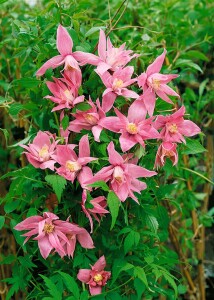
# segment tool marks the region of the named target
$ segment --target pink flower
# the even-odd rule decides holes
[[[78,96],[78,90],[79,86],[77,82],[72,82],[70,77],[68,76],[74,72],[66,71],[68,72],[64,71],[63,78],[59,78],[59,79],[53,77],[54,82],[47,81],[46,83],[49,89],[52,93],[55,96],[46,96],[45,98],[49,99],[55,103],[59,105],[52,109],[52,112],[55,111],[67,108],[72,108],[77,104],[84,101],[84,96]]]
[[[108,112],[112,107],[117,96],[121,96],[131,98],[135,98],[135,99],[139,97],[137,93],[131,90],[127,89],[127,87],[137,81],[137,79],[131,79],[131,77],[134,71],[133,67],[129,66],[122,69],[121,68],[116,71],[112,75],[108,72],[101,74],[97,71],[97,72],[104,84],[107,88],[103,93],[102,108],[105,112]]]
[[[137,99],[130,107],[128,111],[128,117],[124,116],[119,110],[115,108],[115,112],[118,117],[108,117],[104,118],[100,121],[100,125],[105,128],[109,130],[114,132],[121,133],[119,140],[122,151],[125,152],[131,149],[135,144],[140,143],[144,148],[145,146],[144,140],[151,139],[155,139],[159,137],[159,133],[152,125],[153,117],[146,119],[146,110],[143,102]]]
[[[170,142],[186,143],[184,137],[182,136],[186,136],[188,137],[193,136],[201,132],[200,128],[194,123],[193,122],[188,120],[184,120],[185,108],[183,105],[178,111],[171,115],[165,116],[158,116],[156,120],[154,125],[156,129],[162,129],[160,133],[160,137],[163,141]]]
[[[91,215],[100,223],[100,221],[99,216],[100,218],[105,214],[110,212],[105,209],[105,208],[107,205],[106,200],[104,196],[100,196],[90,200],[89,204],[85,201],[87,201],[87,193],[85,189],[82,194],[82,205],[81,203],[82,209],[83,211],[89,220],[90,221],[91,231],[92,234],[93,230],[93,221]],[[91,208],[87,208],[87,204],[91,206]]]
[[[89,99],[88,103],[91,107],[89,110],[85,111],[77,111],[76,113],[72,114],[74,116],[75,120],[71,121],[69,127],[67,128],[71,131],[77,132],[79,133],[82,129],[91,130],[94,136],[95,141],[99,142],[100,140],[100,135],[103,128],[100,125],[100,120],[105,117],[105,114],[100,105],[99,99],[96,100],[96,106],[91,99]]]
[[[111,276],[111,272],[105,271],[103,270],[106,266],[106,261],[104,255],[103,256],[99,258],[97,262],[92,266],[91,265],[91,269],[80,269],[78,273],[77,278],[81,281],[89,285],[90,294],[93,295],[101,294],[102,292],[102,287],[106,285],[106,283],[109,279]]]
[[[149,115],[152,116],[154,111],[156,99],[156,95],[165,101],[169,103],[173,103],[167,95],[180,97],[175,91],[168,86],[167,85],[171,80],[178,77],[180,75],[170,74],[161,74],[159,73],[164,61],[166,55],[166,51],[164,48],[164,52],[159,56],[156,59],[147,69],[146,72],[142,73],[138,78],[138,84],[143,90],[143,94],[139,99],[143,100],[144,102]]]
[[[71,224],[67,221],[61,221],[55,214],[48,212],[43,213],[43,217],[39,216],[33,216],[26,219],[15,226],[14,229],[21,231],[23,230],[27,230],[27,233],[23,234],[26,238],[24,242],[25,244],[32,236],[37,235],[33,239],[38,241],[38,246],[41,254],[44,259],[48,257],[51,251],[54,250],[62,257],[69,254],[63,247],[64,244],[69,243],[68,236],[72,236],[75,235],[80,243],[84,248],[93,248],[93,242],[90,236],[84,228],[80,228],[76,225]]]
[[[55,140],[54,135],[48,132],[45,132],[39,131],[34,139],[32,143],[27,146],[25,145],[21,145],[21,148],[22,147],[28,151],[29,152],[23,152],[25,153],[28,160],[35,168],[39,168],[44,169],[48,168],[52,170],[54,170],[54,164],[56,163],[54,159],[53,161],[52,155],[53,156],[56,150],[57,143]]]
[[[102,75],[102,74],[108,70],[115,71],[116,71],[120,68],[125,66],[129,61],[138,56],[137,54],[131,55],[133,51],[129,50],[124,50],[125,46],[125,43],[118,48],[113,47],[109,37],[106,42],[106,36],[103,30],[100,30],[100,33],[98,47],[98,55],[100,56],[95,56],[94,54],[86,53],[82,52],[81,55],[78,51],[79,56],[80,57],[78,57],[82,64],[86,64],[86,63],[97,66],[97,72]]]
[[[156,156],[154,168],[164,167],[167,156],[173,163],[173,166],[177,164],[178,162],[178,154],[176,149],[177,145],[176,143],[167,142],[163,142],[159,147]]]
[[[76,177],[77,177],[78,180],[82,188],[86,188],[84,182],[92,177],[92,172],[90,168],[85,165],[92,161],[97,159],[98,158],[90,157],[90,151],[88,137],[89,136],[85,135],[80,139],[79,144],[79,158],[77,155],[74,151],[74,145],[58,145],[57,148],[56,154],[54,157],[57,162],[61,165],[57,170],[57,173],[73,183]]]
[[[100,180],[106,182],[110,181],[110,187],[115,193],[123,203],[129,196],[133,199],[138,203],[137,199],[133,192],[139,193],[147,187],[145,183],[138,180],[137,178],[142,177],[150,177],[157,174],[156,172],[150,171],[135,164],[129,162],[129,157],[125,156],[124,158],[115,150],[113,142],[110,142],[107,148],[109,156],[109,161],[111,165],[103,168],[97,173],[96,173],[94,177],[84,183],[86,184],[90,184]]]
[[[54,69],[64,64],[65,65],[64,69],[67,70],[73,70],[73,68],[76,72],[80,73],[79,76],[81,76],[81,71],[79,67],[78,63],[76,59],[78,58],[78,54],[75,53],[77,52],[72,52],[73,44],[72,38],[70,36],[66,29],[61,25],[59,25],[57,31],[57,48],[60,54],[60,55],[55,56],[47,61],[48,62],[44,63],[36,73],[37,76],[41,76],[45,73],[47,69],[51,68]]]

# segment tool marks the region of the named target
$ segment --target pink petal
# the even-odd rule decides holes
[[[123,88],[121,94],[122,95],[125,97],[130,98],[135,98],[135,99],[139,98],[139,96],[136,92]]]
[[[59,56],[56,56],[50,59],[40,67],[38,71],[36,72],[36,76],[41,76],[45,73],[47,69],[51,68],[54,69],[63,64],[64,63],[64,59],[61,55],[57,55]]]
[[[94,265],[93,264],[92,270],[95,270],[99,272],[103,270],[104,270],[104,269],[106,266],[106,261],[104,255],[100,257]]]
[[[102,104],[102,108],[104,112],[108,112],[112,107],[117,96],[114,92],[109,92],[109,93],[104,96],[103,95]]]
[[[112,142],[110,142],[107,148],[108,153],[109,157],[109,160],[110,164],[115,165],[119,165],[124,163],[124,161],[121,155],[115,150],[114,143]]]
[[[93,295],[97,295],[102,293],[102,287],[100,286],[92,287],[94,286],[89,285],[90,294]]]
[[[104,62],[106,58],[106,37],[104,32],[101,28],[99,38],[98,49],[98,53],[100,57]]]
[[[85,135],[80,139],[79,144],[79,157],[82,158],[86,157],[90,157],[90,149],[89,144],[88,135]]]
[[[88,283],[90,280],[91,276],[90,273],[91,275],[91,270],[87,269],[80,269],[77,275],[77,278],[81,281],[85,283]]]
[[[100,125],[105,128],[111,131],[118,133],[121,129],[122,124],[120,119],[117,117],[108,117],[104,118],[99,121],[99,125]]]
[[[46,259],[49,255],[51,251],[53,248],[49,241],[47,237],[45,237],[43,238],[38,240],[38,246],[41,254],[44,259]]]
[[[171,104],[173,104],[173,103],[169,97],[162,91],[161,90],[157,90],[156,93],[161,99]]]
[[[146,92],[143,94],[143,98],[145,105],[146,108],[150,117],[152,116],[154,111],[156,99],[155,92],[150,88],[148,88]]]
[[[171,88],[165,84],[161,84],[160,87],[160,91],[161,91],[168,95],[175,96],[179,97],[180,98],[179,94],[178,94]]]
[[[142,87],[144,91],[144,85],[146,84],[147,74],[145,72],[141,74],[138,78],[138,83],[139,87]]]
[[[77,176],[79,182],[82,188],[87,189],[91,190],[90,189],[90,187],[87,187],[85,183],[87,181],[93,178],[93,174],[91,169],[89,167],[85,166],[84,166]]]
[[[59,25],[57,31],[57,48],[59,52],[62,56],[64,56],[68,55],[72,53],[73,43],[73,42],[67,30],[61,25]]]
[[[89,64],[97,66],[100,61],[101,61],[99,57],[95,56],[94,54],[82,52],[80,51],[75,51],[77,52],[73,52],[72,54],[75,59],[81,63],[81,65]]]
[[[156,175],[157,173],[153,171],[150,171],[142,167],[132,164],[127,163],[126,165],[128,174],[129,174],[134,177],[136,178],[143,177],[150,177]]]
[[[92,132],[95,140],[96,142],[100,142],[100,135],[103,128],[101,126],[97,125],[98,126],[93,126],[92,128]]]
[[[111,68],[110,65],[107,64],[103,62],[100,62],[98,65],[96,70],[98,74],[99,73],[101,75],[102,75]]]
[[[122,151],[125,152],[129,150],[135,145],[137,144],[137,140],[136,140],[134,135],[131,135],[126,132],[125,132],[120,136],[119,140]]]
[[[80,243],[83,248],[91,249],[94,248],[93,240],[92,239],[88,232],[84,229],[82,227],[82,233],[77,235],[77,239],[79,243]]]
[[[164,48],[164,52],[161,55],[156,58],[154,62],[150,65],[148,67],[146,72],[148,77],[151,75],[155,73],[159,73],[159,72],[161,69],[167,52]]]
[[[183,135],[189,137],[189,136],[193,136],[201,132],[201,129],[193,122],[188,120],[184,120],[180,126],[179,124],[179,132]]]
[[[128,113],[128,118],[129,122],[137,122],[144,120],[146,117],[147,111],[144,102],[141,100],[135,100],[131,105],[129,108]]]

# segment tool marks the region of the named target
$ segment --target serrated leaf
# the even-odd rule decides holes
[[[138,267],[135,267],[134,271],[134,275],[138,278],[144,283],[147,288],[148,288],[148,283],[146,275],[144,269],[142,267],[136,266]]]
[[[111,286],[112,286],[118,277],[121,272],[123,271],[127,271],[134,268],[134,266],[126,261],[122,259],[115,259],[114,262],[112,270],[112,279]]]
[[[159,225],[157,220],[156,217],[155,217],[151,215],[145,215],[145,218],[146,224],[150,229],[152,232],[157,233],[157,232]]]
[[[40,277],[42,277],[45,283],[49,290],[49,292],[51,295],[52,297],[53,295],[53,300],[61,300],[62,298],[62,296],[57,287],[50,279],[45,276],[40,274]]]
[[[162,272],[162,273],[164,277],[173,288],[175,293],[175,297],[177,298],[178,293],[178,289],[174,279],[170,274],[165,271]]]
[[[0,130],[3,132],[6,142],[7,145],[9,137],[10,136],[8,131],[5,129],[0,128]]]
[[[20,103],[14,103],[10,106],[9,110],[9,114],[11,114],[13,116],[17,116],[19,112],[23,109],[23,105]]]
[[[187,138],[186,141],[186,145],[187,149],[183,150],[182,153],[185,154],[194,154],[201,153],[205,151],[207,151],[200,143],[198,140],[190,139]]]
[[[103,181],[98,181],[92,184],[89,184],[88,186],[97,188],[98,187],[102,188],[102,190],[107,191],[109,191],[109,188],[107,184]]]
[[[116,194],[112,191],[110,191],[107,198],[107,204],[108,204],[112,219],[112,221],[111,225],[110,230],[112,230],[114,226],[119,212],[120,202],[120,201]]]
[[[47,175],[45,178],[45,179],[52,187],[57,197],[59,202],[61,201],[61,198],[63,191],[64,190],[67,183],[66,179],[65,178],[58,175]]]
[[[80,294],[78,286],[73,277],[70,276],[70,275],[63,272],[57,272],[63,277],[64,281],[62,282],[64,282],[68,290],[73,293],[74,297],[74,298],[78,300],[80,295]]]
[[[4,225],[5,221],[5,217],[4,216],[0,216],[0,230]]]

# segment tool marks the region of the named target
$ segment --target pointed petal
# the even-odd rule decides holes
[[[119,165],[124,163],[124,161],[121,155],[115,150],[114,143],[112,142],[110,142],[107,148],[107,149],[109,156],[109,160],[110,164],[115,165]]]
[[[80,139],[79,144],[79,158],[90,157],[90,150],[88,136],[87,134],[85,135]]]
[[[135,99],[139,98],[139,95],[135,92],[134,91],[123,88],[121,94],[123,96],[129,98],[135,98]]]
[[[99,57],[93,54],[79,51],[77,51],[72,53],[73,57],[79,62],[80,62],[81,65],[89,64],[97,66],[101,60],[100,59]]]
[[[47,237],[45,237],[43,238],[38,240],[38,246],[41,254],[44,259],[46,259],[49,255],[51,251],[53,248],[49,241]]]
[[[135,178],[144,177],[150,177],[156,175],[157,173],[153,171],[150,171],[142,167],[132,164],[127,163],[126,165],[128,174],[129,174]]]
[[[106,37],[104,32],[101,28],[99,38],[98,49],[98,53],[100,57],[104,62],[106,58]]]
[[[102,286],[96,286],[96,287],[89,285],[90,294],[93,295],[97,295],[102,293]]]
[[[141,100],[135,100],[131,105],[129,108],[128,113],[128,118],[129,122],[138,122],[144,120],[146,117],[147,111],[144,102]]]
[[[163,100],[171,104],[173,104],[172,100],[163,92],[161,90],[157,90],[159,91],[156,91],[156,93],[158,96],[159,97]]]
[[[182,123],[182,125],[179,125],[179,132],[183,135],[188,137],[193,136],[201,132],[201,129],[193,122],[188,120],[184,120]]]
[[[57,48],[60,54],[64,56],[68,55],[72,53],[73,43],[72,39],[69,34],[67,30],[61,25],[59,25],[57,31]]]
[[[99,272],[103,270],[106,266],[106,261],[104,255],[100,257],[94,265],[93,264],[92,270],[95,270]]]
[[[143,94],[143,98],[145,105],[146,108],[150,117],[152,116],[154,111],[156,100],[155,92],[150,88],[148,88],[146,92]]]
[[[111,92],[110,92],[104,96],[102,100],[102,108],[104,112],[108,112],[112,107],[117,96],[115,93]]]
[[[43,76],[41,75],[45,74],[46,70],[50,68],[54,69],[63,64],[64,63],[64,59],[61,55],[57,55],[59,56],[56,56],[50,59],[40,67],[38,71],[36,72],[36,76]]]
[[[77,278],[81,281],[85,283],[88,283],[90,279],[91,270],[87,269],[80,269],[77,275]]]
[[[121,120],[117,117],[108,117],[104,118],[99,121],[99,125],[103,126],[102,127],[114,132],[118,133],[121,129],[122,124]]]
[[[161,84],[160,87],[160,91],[161,91],[168,95],[175,96],[179,97],[180,98],[179,94],[178,94],[171,88],[165,84]]]
[[[92,132],[95,140],[96,142],[100,142],[100,135],[103,128],[101,126],[97,125],[98,126],[93,126],[92,128]]]
[[[150,65],[148,67],[146,72],[148,77],[153,74],[155,73],[159,73],[159,72],[161,69],[166,55],[167,51],[164,49],[163,53],[155,59],[155,61]]]
[[[137,142],[134,136],[131,135],[125,132],[120,136],[119,140],[122,151],[125,152],[129,150],[135,145],[137,144]]]

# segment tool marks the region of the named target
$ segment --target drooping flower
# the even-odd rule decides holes
[[[161,74],[159,73],[163,64],[166,55],[166,51],[164,48],[164,52],[159,56],[158,56],[152,64],[148,66],[147,70],[138,77],[138,84],[140,88],[141,86],[143,90],[143,94],[139,99],[144,101],[147,110],[149,115],[152,116],[154,111],[156,99],[156,95],[165,101],[169,103],[173,103],[167,95],[173,96],[180,97],[176,92],[167,85],[171,80],[176,78],[180,75],[172,74]]]
[[[77,56],[76,52],[72,52],[73,44],[72,38],[70,36],[67,30],[61,25],[59,25],[57,31],[57,48],[60,54],[60,55],[55,56],[42,65],[36,73],[37,76],[42,76],[46,71],[46,70],[51,68],[54,69],[64,64],[65,65],[64,69],[67,70],[74,70],[78,73],[80,73],[79,76],[81,76],[81,71],[78,64],[77,59],[76,61],[78,54]]]
[[[55,251],[62,257],[69,254],[68,251],[63,248],[64,245],[69,243],[68,236],[75,235],[80,243],[84,248],[93,248],[93,242],[90,236],[86,230],[75,225],[67,221],[63,221],[59,220],[59,217],[54,214],[49,212],[45,212],[42,216],[33,216],[26,219],[15,226],[14,229],[20,231],[25,230],[29,232],[23,234],[26,238],[24,242],[25,244],[32,236],[37,235],[33,239],[38,241],[38,245],[41,255],[45,260],[53,249]]]
[[[80,281],[89,285],[89,290],[91,295],[97,295],[102,293],[102,287],[106,285],[106,283],[109,279],[111,276],[111,272],[105,271],[103,270],[106,266],[106,261],[104,255],[103,256],[99,258],[97,262],[92,266],[91,265],[91,269],[80,269],[78,273],[77,277]]]
[[[115,150],[113,142],[110,142],[107,148],[109,157],[110,166],[104,167],[89,180],[84,184],[90,184],[102,180],[100,181],[110,182],[110,190],[111,188],[123,203],[129,196],[138,203],[138,199],[136,197],[133,192],[141,193],[139,191],[146,189],[147,185],[143,182],[137,179],[141,177],[150,177],[156,175],[157,173],[153,171],[150,171],[133,163],[131,163],[127,157],[123,157]]]
[[[100,121],[100,125],[105,128],[109,130],[117,133],[121,133],[119,140],[122,151],[125,152],[129,150],[138,143],[145,147],[144,140],[151,139],[155,139],[159,137],[158,131],[154,128],[152,123],[153,117],[146,119],[146,110],[143,102],[137,99],[129,108],[127,117],[122,114],[119,110],[115,108],[115,112],[118,117],[108,117],[104,118]]]
[[[72,114],[75,119],[75,120],[71,121],[68,128],[71,131],[77,132],[79,133],[82,129],[91,130],[93,134],[95,141],[99,142],[100,140],[100,135],[103,128],[100,124],[100,120],[105,117],[105,113],[101,107],[100,104],[99,99],[96,100],[96,106],[94,103],[90,98],[88,102],[88,103],[91,107],[91,108],[85,111],[76,111],[78,112]]]
[[[90,157],[90,149],[89,144],[88,137],[89,136],[85,135],[80,139],[79,144],[79,158],[77,155],[74,150],[73,151],[74,147],[73,145],[58,145],[57,148],[56,154],[54,158],[61,166],[56,170],[58,174],[69,180],[73,183],[76,177],[77,177],[78,180],[82,188],[86,188],[84,182],[88,180],[93,176],[90,168],[86,166],[89,162],[90,162],[97,159],[98,158]]]
[[[167,142],[163,142],[159,147],[156,156],[154,168],[164,167],[167,156],[172,162],[174,167],[178,162],[178,154],[176,149],[177,145],[176,143]]]
[[[104,92],[102,96],[103,96],[102,103],[102,108],[104,112],[108,112],[112,107],[117,96],[121,96],[129,98],[133,98],[135,99],[139,97],[139,95],[135,92],[131,90],[130,90],[126,88],[138,80],[136,79],[131,79],[134,69],[134,68],[130,66],[123,69],[120,68],[111,75],[110,73],[106,71],[107,72],[100,74],[97,70],[97,73],[100,77],[107,89]]]
[[[46,132],[39,131],[34,139],[32,143],[31,142],[28,146],[24,145],[20,145],[28,152],[24,152],[29,162],[36,168],[46,169],[47,168],[54,170],[54,165],[56,162],[52,157],[56,151],[57,141],[55,141],[55,136],[50,133],[46,131]]]
[[[99,216],[100,218],[107,213],[109,213],[109,211],[104,208],[108,205],[104,196],[100,196],[90,200],[90,204],[86,202],[87,198],[87,193],[85,189],[82,194],[82,202],[81,206],[83,211],[89,220],[91,228],[91,234],[93,231],[93,221],[91,215],[100,223],[100,221]],[[90,207],[87,207],[87,205],[90,205]]]
[[[136,54],[132,55],[133,51],[131,50],[125,50],[125,43],[120,46],[119,48],[115,48],[112,44],[109,37],[108,37],[106,41],[106,36],[104,31],[100,30],[99,40],[98,47],[98,56],[95,55],[90,53],[86,53],[82,52],[81,55],[78,51],[79,56],[78,57],[82,65],[83,64],[89,64],[97,66],[97,69],[98,73],[102,75],[105,72],[109,70],[113,71],[117,71],[120,68],[125,66],[128,62],[134,58],[140,56]]]
[[[164,116],[159,115],[154,123],[155,128],[158,129],[162,129],[160,133],[160,137],[163,141],[168,142],[175,142],[182,143],[182,142],[186,143],[184,137],[184,136],[188,137],[193,136],[201,132],[200,128],[193,122],[188,120],[184,120],[185,108],[183,105],[179,110],[174,113],[170,115]]]

